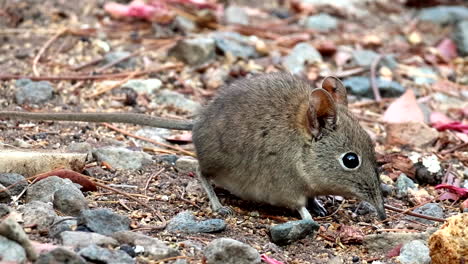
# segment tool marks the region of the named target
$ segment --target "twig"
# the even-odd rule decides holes
[[[367,71],[367,69],[362,67],[358,67],[358,68],[351,69],[335,73],[334,75],[338,78],[342,78],[347,77],[354,75],[363,73]]]
[[[380,94],[376,78],[376,69],[380,61],[383,57],[381,54],[377,56],[372,63],[370,69],[370,78],[371,84],[375,99],[377,102],[381,102],[382,99]]]
[[[384,205],[385,208],[390,210],[416,217],[425,219],[440,222],[445,222],[445,219],[443,219],[435,217],[425,215],[407,211],[407,210],[400,209],[389,205]]]
[[[85,68],[89,67],[98,63],[102,61],[103,61],[104,58],[102,57],[100,58],[98,58],[90,61],[86,63],[83,63],[83,64],[72,67],[71,70],[75,71],[79,71]]]
[[[171,149],[178,151],[182,153],[190,156],[195,157],[195,154],[191,152],[185,150],[179,147],[175,147],[164,143],[153,140],[148,138],[135,135],[123,130],[111,125],[107,123],[103,123],[101,124],[109,128],[125,135],[131,137],[145,141],[151,143],[165,147]]]
[[[60,36],[68,31],[67,29],[63,29],[57,33],[45,43],[43,47],[41,48],[36,56],[33,61],[33,65],[32,66],[33,72],[36,77],[39,76],[39,73],[37,69],[37,64],[39,61],[44,52],[50,47],[53,42],[57,40]]]
[[[468,146],[468,142],[466,142],[461,144],[446,150],[443,151],[439,154],[445,155],[453,152],[459,149],[461,149]]]
[[[159,175],[160,174],[165,170],[163,167],[162,169],[155,173],[150,176],[146,182],[144,190],[144,194],[147,195],[147,190],[152,179]]]
[[[114,89],[124,84],[135,76],[138,72],[136,71],[129,75],[124,79],[114,84],[99,90],[91,94],[84,96],[85,99],[90,99],[96,97]]]

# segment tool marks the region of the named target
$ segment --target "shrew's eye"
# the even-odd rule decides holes
[[[339,161],[340,161],[340,165],[346,170],[355,170],[359,168],[361,164],[361,160],[357,153],[351,152],[347,152],[342,154]]]

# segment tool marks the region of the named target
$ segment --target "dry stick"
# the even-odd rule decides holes
[[[358,74],[362,73],[367,71],[367,69],[362,67],[358,67],[358,68],[351,69],[335,73],[335,76],[338,78],[342,78],[347,77]]]
[[[466,142],[461,144],[444,151],[443,151],[439,154],[445,155],[453,152],[459,149],[461,149],[468,146],[468,142]]]
[[[370,69],[370,79],[372,88],[374,95],[376,101],[379,102],[382,100],[379,90],[376,78],[376,69],[379,63],[383,56],[381,54],[377,56],[372,63]]]
[[[425,215],[412,212],[407,212],[406,210],[400,209],[389,205],[385,205],[383,206],[387,209],[401,213],[407,214],[408,215],[417,217],[429,220],[440,222],[445,222],[445,219],[443,219],[435,217]]]
[[[154,174],[151,175],[146,182],[144,190],[144,194],[147,195],[147,190],[149,186],[151,180],[160,174],[165,170],[163,167],[162,169]]]
[[[72,67],[71,70],[75,71],[79,71],[85,68],[89,67],[98,63],[99,63],[105,59],[102,57],[90,61],[86,63]]]
[[[49,48],[52,43],[60,37],[60,36],[68,31],[68,29],[63,29],[57,33],[45,43],[43,47],[41,48],[36,56],[33,61],[33,65],[32,66],[33,72],[36,77],[39,76],[39,73],[37,69],[37,64],[39,61],[44,52]]]
[[[137,72],[135,72],[131,74],[124,79],[114,84],[99,90],[89,95],[84,96],[85,99],[90,99],[96,97],[114,89],[121,86],[134,77]]]
[[[135,135],[123,130],[111,125],[107,123],[103,123],[101,124],[109,128],[125,135],[131,137],[145,141],[151,143],[165,147],[171,149],[178,151],[182,153],[190,156],[195,157],[195,154],[191,152],[184,150],[183,149],[179,147],[175,147],[164,143],[158,142],[148,138],[140,136]]]

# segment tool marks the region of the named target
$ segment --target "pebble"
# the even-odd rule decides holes
[[[112,237],[116,239],[119,243],[124,244],[135,245],[135,247],[141,247],[143,255],[148,256],[155,260],[165,259],[168,258],[178,256],[179,252],[175,249],[166,245],[163,241],[143,234],[129,231],[120,231],[113,234]]]
[[[178,108],[187,112],[194,112],[201,108],[201,104],[197,102],[187,98],[183,95],[177,92],[169,90],[163,90],[158,93],[158,96],[154,99],[155,103],[160,104],[165,104],[174,106]]]
[[[255,58],[259,56],[257,52],[255,47],[248,44],[250,39],[236,32],[219,32],[214,34],[215,43],[217,48],[222,51],[225,55],[229,53],[229,54],[235,58],[247,59],[251,58]]]
[[[164,163],[171,166],[175,166],[175,164],[179,156],[171,154],[166,154],[164,155],[158,155],[157,158],[158,162],[163,163]]]
[[[200,38],[179,40],[175,46],[169,51],[169,55],[173,56],[182,61],[188,64],[193,65],[201,65],[209,62],[215,59],[215,40],[211,38],[198,37]]]
[[[275,225],[270,228],[270,234],[272,242],[279,244],[288,244],[306,237],[307,236],[312,234],[318,230],[319,226],[316,222],[312,220],[304,219],[305,220],[291,221],[281,224]]]
[[[260,255],[254,248],[246,244],[236,240],[228,238],[221,238],[213,240],[204,250],[204,255],[206,258],[206,264],[253,264],[261,262]]]
[[[383,183],[381,183],[381,187],[382,193],[384,197],[391,196],[395,188],[391,185]]]
[[[408,177],[403,173],[401,173],[398,178],[396,182],[396,189],[397,197],[400,198],[406,197],[408,194],[408,189],[417,189],[417,187],[413,181],[413,180]]]
[[[373,92],[371,86],[370,80],[368,77],[360,76],[350,77],[343,81],[343,83],[349,92],[354,95],[372,98],[374,97]],[[400,84],[396,82],[380,78],[377,78],[377,85],[379,90],[382,97],[397,97],[405,92],[405,88]]]
[[[93,148],[93,147],[90,143],[86,142],[71,142],[66,148],[68,152],[85,153],[91,153]]]
[[[19,210],[23,215],[24,226],[35,226],[39,230],[44,230],[49,228],[55,221],[58,216],[54,210],[52,205],[50,203],[46,203],[39,201],[32,201],[22,206]]]
[[[170,232],[196,233],[210,233],[223,231],[226,227],[225,221],[221,219],[212,219],[201,221],[197,221],[191,211],[185,211],[178,214],[173,218],[169,222],[167,226],[166,230]]]
[[[26,199],[28,201],[37,201],[48,202],[53,203],[54,197],[55,192],[63,188],[75,189],[78,191],[80,191],[73,182],[68,179],[63,179],[59,177],[55,176],[50,176],[37,182],[28,188]],[[64,187],[68,184],[69,186]]]
[[[112,167],[118,169],[139,169],[146,165],[151,163],[152,159],[151,155],[141,151],[135,151],[128,149],[124,147],[117,147],[109,146],[107,147],[98,148],[93,150],[93,155],[98,161],[103,162],[107,162]]]
[[[82,210],[88,209],[88,205],[86,199],[80,190],[74,185],[64,185],[54,193],[54,197],[53,204],[55,209],[66,215],[78,216]]]
[[[176,31],[179,31],[185,34],[196,31],[197,29],[197,25],[191,20],[183,16],[181,16],[177,15],[174,19],[172,23],[172,25]]]
[[[437,81],[437,73],[433,70],[431,68],[425,67],[421,67],[416,69],[417,72],[418,73],[411,77],[415,83],[415,84],[422,85],[428,85],[433,83]]]
[[[55,221],[50,228],[48,233],[49,237],[54,238],[59,238],[59,236],[62,232],[67,231],[73,231],[77,226],[77,221],[75,218],[65,217],[59,217],[61,216],[57,217]]]
[[[428,203],[412,211],[415,213],[440,218],[444,219],[444,213],[442,208],[439,204],[435,203]],[[411,219],[411,220],[420,222],[424,224],[430,225],[434,224],[434,221],[426,219],[416,217],[412,216],[406,216],[407,219]]]
[[[28,185],[27,181],[26,180],[22,175],[15,173],[0,173],[0,184],[4,186],[9,186],[14,184],[16,185],[12,187],[7,190],[11,193],[11,195],[15,195],[15,196],[21,193]]]
[[[132,53],[125,51],[113,51],[115,52],[110,52],[105,55],[104,56],[104,60],[100,63],[102,67],[103,66],[105,65],[121,59],[130,55]],[[136,60],[133,56],[129,58],[124,60],[120,62],[113,66],[120,68],[125,69],[135,68],[136,64]]]
[[[357,209],[356,211],[357,215],[362,215],[373,214],[371,213],[375,214],[377,213],[375,207],[369,203],[364,201],[363,201],[358,204]]]
[[[421,240],[426,241],[429,237],[436,229],[431,229],[427,231],[420,233],[415,233],[417,232],[411,233],[404,232],[396,233],[398,232],[390,233],[372,234],[364,236],[364,245],[371,253],[384,254],[388,252],[392,249],[399,245],[407,243],[413,240]]]
[[[121,250],[111,250],[106,248],[102,248],[96,245],[91,245],[85,248],[84,248],[79,251],[79,255],[88,261],[92,263],[111,264],[117,263],[122,264],[132,264],[136,262],[128,254]]]
[[[327,32],[336,29],[338,25],[338,19],[326,13],[321,13],[316,15],[310,16],[305,20],[304,25],[306,28],[320,31],[325,32]]]
[[[57,263],[78,264],[86,264],[86,261],[81,257],[75,253],[69,250],[62,247],[61,247],[54,249],[46,253],[41,254],[38,259],[33,263],[36,264],[46,264]]]
[[[20,104],[42,104],[52,99],[53,95],[54,88],[52,86],[50,82],[44,81],[35,82],[28,79],[20,79],[15,82],[16,87],[16,91],[15,95],[16,103]]]
[[[312,6],[317,9],[319,9],[322,7],[331,7],[337,10],[341,10],[349,15],[354,16],[361,17],[369,15],[369,13],[366,8],[361,4],[364,3],[360,0],[336,0],[332,1],[328,0],[300,0],[300,2]]]
[[[354,64],[358,65],[359,66],[369,68],[375,60],[379,55],[380,54],[378,54],[372,50],[361,49],[359,50],[353,50],[351,55],[352,55],[353,60]],[[386,55],[381,58],[379,65],[387,67],[391,69],[394,69],[398,64],[393,55]]]
[[[397,260],[401,262],[403,264],[428,264],[431,262],[431,258],[429,254],[429,249],[423,240],[414,240],[404,245],[403,246],[400,250],[400,254],[397,258]]]
[[[468,17],[467,20],[459,22],[456,26],[454,30],[454,39],[456,42],[458,50],[461,54],[459,55],[468,56]]]
[[[194,172],[197,170],[198,164],[198,160],[192,157],[187,156],[183,156],[183,157],[178,158],[176,162],[175,161],[175,166],[178,171],[184,173],[190,172]]]
[[[0,260],[6,262],[21,263],[25,263],[26,259],[26,253],[22,246],[17,243],[2,236],[0,236]]]
[[[440,6],[429,8],[425,8],[420,11],[418,15],[419,20],[433,22],[433,23],[445,25],[450,24],[454,24],[459,21],[468,19],[468,7],[460,6],[446,6],[440,5]]]
[[[171,136],[172,134],[170,130],[161,128],[151,127],[143,127],[135,132],[136,135],[139,136],[145,137],[153,140],[159,142],[167,143],[165,139],[167,137]],[[145,141],[142,141],[138,140],[139,146],[147,146],[154,145]]]
[[[127,81],[124,85],[123,83],[122,88],[129,88],[137,92],[137,93],[141,93],[152,94],[162,86],[162,82],[159,79],[153,78],[149,79],[134,79]]]
[[[89,232],[71,231],[63,231],[59,236],[63,245],[68,247],[75,248],[83,248],[93,244],[100,246],[117,246],[119,243],[113,238],[96,233]]]
[[[318,62],[322,62],[322,57],[318,51],[314,47],[307,43],[303,42],[304,43],[299,43],[295,45],[295,46],[291,51],[283,60],[283,66],[289,71],[294,74],[299,74],[304,72],[306,64],[313,64]]]
[[[107,208],[102,208],[98,209],[84,210],[79,218],[78,223],[85,226],[92,231],[104,235],[110,235],[115,232],[129,230],[130,220],[128,217],[120,215],[115,213],[111,210]]]
[[[249,23],[249,18],[244,8],[237,6],[231,5],[224,10],[224,17],[227,24],[235,24],[248,25]]]
[[[212,90],[216,89],[222,86],[226,81],[229,77],[229,70],[224,67],[217,67],[215,68],[209,68],[204,74],[202,78],[204,84],[207,89]]]

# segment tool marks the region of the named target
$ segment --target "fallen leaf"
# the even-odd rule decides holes
[[[458,196],[459,200],[460,199],[468,198],[468,189],[466,188],[457,187],[452,185],[444,184],[440,184],[436,186],[435,185],[435,189],[447,189]]]
[[[404,244],[399,244],[393,248],[386,254],[387,258],[392,258],[400,255],[400,251],[403,245]]]
[[[457,48],[456,44],[451,39],[447,38],[445,38],[437,45],[437,49],[440,55],[445,61],[446,62],[448,62],[457,57],[458,57]]]
[[[439,112],[432,112],[430,115],[430,123],[449,123],[454,121],[448,117],[444,114]]]
[[[114,2],[109,2],[104,5],[104,10],[113,16],[118,18],[123,17],[130,17],[148,20],[149,21],[155,21],[161,23],[167,23],[171,21],[173,17],[173,13],[167,6],[163,1],[153,1],[150,3],[145,3],[145,1],[139,0],[134,0],[127,5]]]
[[[261,256],[261,260],[266,263],[269,264],[284,264],[284,263],[273,258],[269,257],[265,254],[262,254]]]
[[[407,122],[403,123],[389,123],[385,126],[387,134],[386,139],[387,144],[392,145],[413,145],[418,147],[422,147],[433,142],[438,138],[439,134],[436,130],[423,123],[417,122]]]
[[[412,89],[408,89],[403,95],[390,104],[389,108],[385,112],[383,118],[384,121],[390,123],[416,122],[424,123],[424,116],[422,111],[418,105],[413,91]]]
[[[361,230],[356,227],[347,225],[341,225],[338,231],[338,234],[340,238],[340,241],[345,244],[352,243],[354,243],[361,244],[364,238],[364,234]]]

